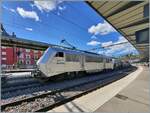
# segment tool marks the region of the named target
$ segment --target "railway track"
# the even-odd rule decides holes
[[[18,81],[19,80],[13,80],[7,81],[9,82],[4,85],[2,85],[1,94],[3,99],[3,95],[4,95],[8,93],[14,93],[20,90],[20,91],[23,90],[34,87],[37,87],[41,85],[41,83],[39,83],[36,79],[35,81],[32,77],[32,79],[27,79],[29,80],[25,79],[27,80],[23,79]]]
[[[2,89],[6,90],[4,89],[6,89],[18,87],[25,86],[31,84],[40,83],[38,81],[34,80],[25,81],[21,80],[23,81],[8,81],[11,82],[4,85],[2,85]]]
[[[30,83],[37,82],[37,80],[34,80],[36,79],[30,76],[22,76],[14,77],[11,75],[12,76],[8,76],[4,79],[6,80],[2,82],[4,82],[4,84],[2,84],[2,88],[5,89],[5,88],[14,87],[22,85],[25,85],[29,83],[30,81]]]
[[[25,97],[23,96],[28,96],[29,93],[29,96],[33,94],[38,93],[41,91],[45,91],[49,90],[60,89],[61,86],[61,88],[65,87],[78,84],[82,82],[84,82],[94,80],[98,78],[102,78],[104,76],[102,75],[106,76],[110,74],[111,73],[107,73],[104,75],[103,73],[101,76],[94,75],[90,77],[90,76],[78,78],[77,79],[67,80],[59,82],[51,83],[53,82],[41,84],[42,83],[30,83],[25,85],[23,84],[18,84],[17,82],[17,86],[13,87],[15,86],[11,86],[10,88],[10,86],[7,88],[2,88],[1,99],[5,100],[13,97],[14,98],[19,96],[23,97],[21,96]],[[63,84],[66,84],[66,86],[63,86]],[[5,102],[4,100],[3,102]],[[75,82],[76,81],[78,82]]]
[[[19,90],[24,90],[29,88],[36,87],[40,86],[42,84],[37,83],[33,83],[31,84],[26,84],[16,85],[15,87],[13,86],[6,88],[1,90],[2,95],[3,95],[8,92],[11,92],[9,93]]]
[[[2,86],[1,95],[1,99],[5,101],[2,101],[5,103],[6,101],[5,100],[10,98],[16,98],[17,101],[19,97],[20,98],[21,98],[25,96],[25,97],[29,96],[33,94],[37,94],[43,91],[51,90],[58,89],[64,85],[61,83],[67,84],[66,87],[71,85],[69,84],[70,82],[72,86],[73,85],[77,85],[76,84],[80,83],[79,81],[83,82],[89,80],[87,79],[92,80],[99,78],[103,78],[101,77],[106,76],[110,74],[110,72],[106,73],[104,73],[99,76],[95,75],[85,77],[83,77],[75,79],[63,81],[52,83],[52,81],[48,81],[51,83],[46,83],[42,84],[38,82],[34,81],[26,82],[22,82],[22,81],[18,83],[18,82],[14,84],[10,85],[8,85],[8,87],[3,88]],[[78,83],[77,82],[73,83],[74,81],[78,81]],[[11,100],[13,99],[9,99]],[[113,72],[114,74],[114,71]]]
[[[41,83],[37,80],[34,78],[30,76],[28,77],[29,76],[24,76],[22,77],[15,77],[7,78],[5,81],[7,82],[4,84],[2,84],[1,93],[1,99],[11,98],[12,97],[16,95],[17,96],[19,95],[19,91],[20,92],[30,89],[38,87],[43,84]]]
[[[118,72],[115,74],[110,74],[110,76],[108,76],[94,80],[85,82],[77,85],[65,88],[56,90],[50,92],[42,93],[44,94],[35,95],[31,97],[23,99],[13,102],[1,105],[1,110],[4,112],[42,112],[47,111],[55,107],[63,104],[81,96],[93,91],[97,89],[113,82],[127,75],[131,72],[135,70],[130,68],[123,72]]]

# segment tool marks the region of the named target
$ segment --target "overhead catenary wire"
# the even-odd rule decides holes
[[[64,21],[77,27],[86,32],[88,31],[88,29],[70,20],[66,18],[61,15],[58,16],[57,14],[52,11],[49,12],[54,15]],[[73,8],[75,7],[70,6]],[[43,22],[42,24],[44,24]],[[15,14],[16,14],[16,13],[15,12]],[[46,22],[46,24],[47,24],[47,23]]]
[[[73,25],[76,26],[77,28],[80,28],[81,30],[84,30],[85,32],[87,32],[87,29],[79,25],[77,23],[72,22],[72,21],[63,17],[61,15],[58,16],[57,14],[51,11],[50,13],[56,16],[57,18],[60,18],[61,20],[65,21],[65,22]],[[43,25],[45,25],[45,26],[50,25],[47,22],[42,22],[42,24],[38,25],[41,26],[43,24]],[[68,32],[64,30],[65,29],[61,30],[62,31],[65,32],[66,35],[68,35]],[[60,30],[60,28],[59,29],[53,26],[54,29],[56,29],[56,30]],[[13,24],[14,24],[14,21],[13,21]],[[14,15],[14,13],[12,13]],[[14,20],[14,17],[13,17]],[[15,13],[15,14],[17,14]],[[15,23],[15,24],[17,24]],[[37,24],[37,23],[36,23]],[[59,37],[60,38],[60,37]]]
[[[95,23],[94,19],[93,21],[92,18],[89,17],[90,16],[86,14],[88,13],[81,13],[81,11],[77,8],[76,8],[71,4],[69,3],[71,2],[66,2],[67,5],[73,9],[75,9],[78,13],[82,15],[82,16],[85,15],[84,17],[86,17],[85,19],[89,21],[90,22]],[[88,17],[88,20],[87,18]]]
[[[81,28],[79,29],[86,31],[87,32],[88,31],[87,28],[84,27],[74,22],[69,19],[66,18],[61,15],[58,16],[55,12],[51,11],[50,13],[54,15],[58,18],[59,18],[64,21],[77,27],[77,28]],[[46,23],[48,22],[42,22],[42,24],[39,24],[37,21],[36,26],[37,24],[40,28],[40,26],[44,26],[47,25],[45,26],[50,25]],[[58,31],[59,30],[61,30],[53,26],[54,29]],[[49,34],[49,32],[48,32],[45,30],[43,31]],[[15,25],[16,27],[16,23],[12,23]],[[41,30],[35,29],[39,31]],[[68,33],[65,31],[64,29],[65,33]],[[72,6],[71,6],[72,8],[74,7]],[[14,19],[14,18],[13,17],[13,19]],[[63,30],[62,29],[62,31],[63,31]],[[59,36],[59,38],[60,38],[60,37]]]

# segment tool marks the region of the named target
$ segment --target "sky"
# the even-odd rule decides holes
[[[108,48],[91,50],[94,48],[98,48],[102,46],[106,46],[128,41],[110,25],[86,3],[82,1],[71,1],[53,0],[48,1],[2,1],[2,22],[5,29],[9,34],[15,33],[18,38],[22,38],[32,40],[49,43],[50,44],[55,44],[60,45],[61,40],[64,39],[71,44],[77,48],[83,50],[87,50],[89,51],[116,57],[125,55],[130,53],[137,54],[139,53],[136,50],[130,43],[114,46]]]

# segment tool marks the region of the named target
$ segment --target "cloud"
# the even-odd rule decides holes
[[[10,9],[5,6],[3,4],[2,7],[3,8],[7,10],[8,10]]]
[[[114,55],[114,56],[119,55],[130,53],[135,51],[137,50],[133,48],[131,44],[127,43],[128,44],[125,44],[113,46],[111,48],[107,48],[104,50],[101,50],[97,53],[102,53],[104,51],[105,55],[111,56]]]
[[[63,11],[67,8],[64,6],[58,6],[57,14],[58,16],[61,15],[62,11]]]
[[[100,42],[93,40],[89,42],[88,41],[87,45],[96,46],[102,43],[100,43]]]
[[[116,32],[116,30],[109,24],[105,21],[103,22],[105,23],[99,23],[96,25],[92,25],[88,30],[89,33],[97,35],[100,34],[100,35],[104,35],[108,34],[112,32]]]
[[[22,8],[18,7],[17,6],[17,10],[18,14],[24,18],[36,19],[35,20],[35,21],[39,21],[39,18],[36,12],[34,11],[27,11]]]
[[[115,46],[117,47],[112,47],[114,48],[114,52],[113,50],[112,52],[117,54],[120,55],[131,53],[136,51],[136,50],[130,43],[126,43],[126,44]],[[111,53],[111,51],[109,52]]]
[[[44,11],[48,12],[53,10],[56,9],[57,5],[61,3],[63,1],[61,0],[49,0],[47,1],[34,1],[34,6],[36,6],[40,11]],[[60,10],[64,10],[65,7],[59,7]]]
[[[105,52],[108,54],[112,54],[116,52],[122,53],[120,52],[122,52],[126,49],[127,51],[127,49],[131,49],[131,46],[128,44],[121,44],[123,45],[119,45],[113,46]]]
[[[99,52],[98,50],[98,54],[104,54],[104,50],[100,50]]]
[[[13,9],[8,9],[12,12],[14,13],[17,12]]]
[[[58,17],[60,14],[61,16],[60,12],[57,12]]]
[[[30,5],[33,9],[34,5],[34,4],[30,4]]]
[[[116,43],[128,42],[128,40],[122,36],[119,36],[118,39],[119,40],[115,43],[118,44]]]
[[[100,45],[103,47],[112,45],[116,44],[125,43],[123,42],[128,42],[127,39],[126,40],[123,36],[119,36],[117,41],[115,42],[110,41],[106,42],[104,42]]]
[[[9,8],[5,7],[7,6],[3,6],[1,7],[13,13],[17,12],[14,10],[16,9]]]
[[[93,36],[92,34],[91,39],[97,39],[97,38],[94,34]]]
[[[24,28],[29,31],[33,31],[33,29],[31,28]]]
[[[62,11],[66,9],[66,7],[64,6],[58,6],[58,9]]]
[[[117,45],[109,47],[110,48],[105,48],[105,50],[101,50],[97,53],[103,54],[102,53],[104,52],[103,51],[106,51],[104,53],[106,53],[104,54],[110,56],[114,55],[118,55],[125,54],[133,52],[136,52],[136,49],[129,43],[125,43],[123,44]],[[125,42],[127,42],[127,39],[123,38],[125,37],[119,36],[117,41],[115,42],[110,41],[108,42],[104,42],[100,44],[103,46],[107,46],[120,43]]]
[[[113,42],[112,41],[104,42],[100,42],[95,40],[91,40],[91,41],[87,43],[87,45],[96,46],[101,44],[102,47],[106,47],[107,46],[112,45],[124,42],[128,42],[127,41],[124,37],[120,36],[119,36],[117,41]],[[93,35],[91,38],[93,39],[97,39],[98,38]],[[115,46],[112,46],[110,47],[115,49],[112,51],[114,51],[119,47],[115,48]],[[122,46],[124,44],[121,44],[121,48]],[[118,46],[120,46],[119,44]],[[117,46],[118,45],[116,45],[116,46]]]
[[[107,41],[109,42],[104,42],[100,45],[103,47],[108,46],[113,44],[113,42],[111,41]]]

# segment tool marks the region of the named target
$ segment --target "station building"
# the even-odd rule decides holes
[[[5,46],[1,46],[1,50],[0,48],[1,52],[0,51],[1,55],[1,65],[2,69],[7,69],[22,68],[33,68],[35,65],[38,59],[42,56],[43,52],[44,51],[38,50],[28,49],[24,48],[14,47]],[[15,38],[16,37],[14,33],[11,34],[13,35],[9,35],[5,30],[3,27],[4,26],[1,26],[2,34],[4,36],[6,36],[10,37],[10,36]]]
[[[6,47],[2,46],[1,49],[1,64],[2,68],[10,69],[19,67],[20,68],[32,68],[36,63],[36,62],[41,56],[43,52],[44,51],[36,50],[22,48],[8,47]]]

